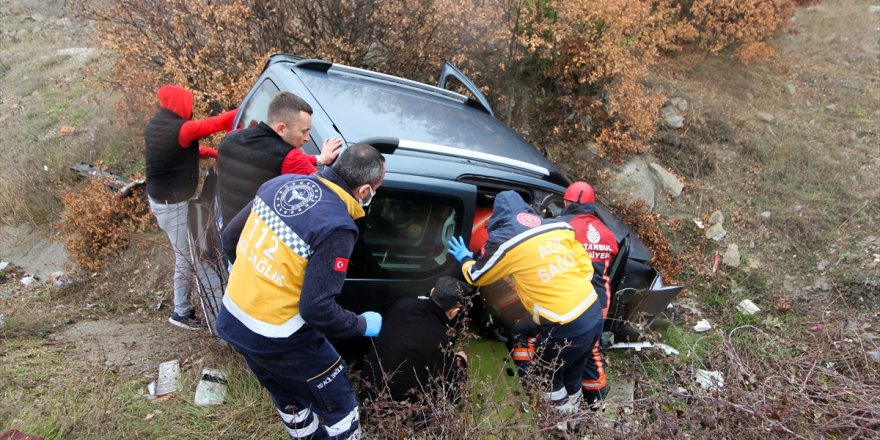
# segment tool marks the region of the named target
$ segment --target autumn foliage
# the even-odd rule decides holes
[[[648,205],[640,200],[634,203],[615,207],[615,212],[636,234],[652,252],[651,265],[659,270],[667,281],[673,282],[682,270],[682,264],[671,254],[669,242],[662,231],[658,214],[652,212]]]
[[[116,55],[113,84],[127,93],[122,115],[141,115],[155,105],[153,93],[161,83],[176,83],[192,89],[196,96],[196,114],[214,113],[238,105],[271,53],[284,52],[362,67],[432,83],[444,58],[452,61],[481,86],[500,117],[558,159],[570,159],[572,151],[594,142],[599,155],[617,161],[636,153],[648,151],[664,96],[645,85],[650,69],[668,53],[687,47],[718,51],[734,46],[743,61],[773,54],[766,40],[788,21],[796,5],[810,0],[609,0],[595,3],[575,0],[332,0],[318,2],[306,0],[121,0],[102,6],[83,0],[72,0],[97,26],[100,41]]]
[[[695,0],[690,9],[693,22],[698,27],[704,47],[714,52],[730,47],[736,47],[738,57],[743,61],[770,56],[773,52],[772,48],[764,41],[774,34],[790,20],[797,5],[808,3],[802,0]]]
[[[665,95],[647,84],[650,70],[672,52],[683,50],[707,50],[714,53],[733,47],[742,61],[773,55],[767,40],[790,20],[795,7],[815,0],[610,0],[585,2],[581,0],[275,0],[119,0],[108,4],[71,0],[85,16],[95,21],[99,40],[116,57],[111,84],[127,94],[119,114],[131,122],[145,117],[155,106],[154,92],[162,83],[176,83],[194,91],[197,116],[215,113],[238,105],[259,74],[270,54],[284,52],[360,67],[432,83],[444,59],[452,61],[481,87],[498,116],[570,172],[582,173],[600,161],[578,153],[593,145],[598,156],[617,163],[635,154],[649,151]],[[669,253],[654,248],[658,259]]]
[[[105,266],[111,258],[119,254],[128,244],[132,232],[144,230],[152,220],[142,186],[134,189],[130,196],[120,197],[108,187],[107,182],[101,179],[92,179],[83,189],[62,189],[60,197],[64,207],[60,229],[64,234],[63,242],[68,253],[72,255],[77,265],[85,270],[98,270]]]

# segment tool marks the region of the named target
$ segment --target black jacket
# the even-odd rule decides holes
[[[230,133],[223,139],[218,148],[219,153],[218,164],[218,194],[224,223],[228,223],[244,206],[251,202],[260,186],[269,180],[280,175],[283,160],[293,147],[287,143],[269,126],[261,121],[259,125]]]
[[[145,144],[146,190],[150,197],[159,202],[175,203],[188,200],[195,192],[198,185],[199,175],[199,152],[198,143],[194,142],[189,148],[181,148],[178,142],[180,130],[186,120],[175,112],[166,108],[161,108],[146,125],[144,130]]]
[[[430,300],[421,298],[405,298],[394,303],[383,315],[383,323],[379,336],[375,338],[361,373],[365,382],[362,388],[363,398],[373,398],[387,387],[392,399],[400,401],[406,400],[416,402],[430,390],[436,391],[437,380],[441,381],[446,391],[454,391],[464,375],[464,361],[453,354],[454,337],[450,335],[450,322],[442,310]]]

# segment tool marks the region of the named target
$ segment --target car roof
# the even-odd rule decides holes
[[[454,161],[450,156],[465,157],[477,161],[493,162],[492,156],[507,160],[494,161],[493,165],[518,162],[520,166],[510,166],[512,172],[534,175],[534,168],[547,170],[543,179],[564,187],[569,180],[558,168],[524,139],[500,121],[464,96],[454,92],[414,81],[374,72],[316,60],[306,60],[293,56],[277,56],[270,59],[270,64],[280,62],[294,63],[291,68],[342,136],[350,143],[378,137],[393,137],[401,140],[401,145],[418,146],[422,153],[430,152],[432,145],[437,154]],[[533,165],[529,171],[527,164]]]

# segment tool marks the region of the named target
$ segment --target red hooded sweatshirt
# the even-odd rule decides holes
[[[178,137],[179,145],[183,148],[188,148],[194,141],[223,130],[230,131],[237,110],[232,110],[219,115],[195,121],[191,121],[194,98],[190,91],[182,87],[174,85],[164,85],[158,90],[157,95],[161,107],[172,111],[186,120],[180,130]],[[217,158],[217,151],[211,147],[199,145],[199,158]]]

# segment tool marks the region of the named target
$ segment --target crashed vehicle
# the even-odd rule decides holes
[[[235,122],[236,129],[252,126],[266,119],[269,102],[279,91],[289,91],[305,99],[314,109],[311,140],[301,148],[308,154],[317,154],[325,138],[340,137],[346,146],[361,142],[372,144],[385,154],[387,174],[361,225],[362,232],[349,263],[346,281],[338,302],[351,311],[380,310],[395,299],[425,295],[442,275],[462,276],[457,262],[447,252],[448,239],[461,234],[475,251],[485,240],[485,229],[497,192],[514,190],[546,217],[557,216],[563,207],[563,193],[571,180],[541,153],[495,117],[487,99],[466,76],[448,62],[441,69],[438,87],[371,71],[290,55],[273,55],[258,80],[241,103]],[[651,254],[642,241],[602,204],[597,202],[598,216],[608,225],[620,243],[620,252],[612,267],[612,300],[606,327],[621,340],[636,340],[642,327],[664,310],[682,287],[664,287],[660,273],[649,265]],[[201,195],[191,203],[190,220],[196,259],[210,261],[224,283],[226,272],[218,247],[222,220],[213,215],[215,176],[210,172]],[[522,307],[509,281],[481,288],[480,300],[474,309],[481,327],[503,339],[514,318],[522,315]],[[212,323],[222,288],[200,285],[207,320]],[[470,93],[469,97],[444,88],[450,80],[455,81]]]

